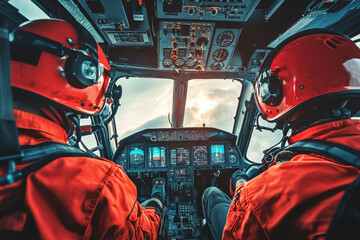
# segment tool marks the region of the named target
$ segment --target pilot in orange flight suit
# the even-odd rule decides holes
[[[73,157],[61,157],[31,174],[25,179],[12,184],[0,187],[0,228],[1,240],[5,236],[18,236],[13,234],[21,232],[31,239],[157,239],[161,219],[162,203],[161,198],[152,198],[144,209],[137,201],[137,191],[135,186],[127,176],[122,167],[108,160],[101,158]],[[70,112],[90,115],[99,113],[104,105],[109,79],[108,73],[110,66],[101,48],[83,28],[76,29],[68,23],[62,20],[50,19],[33,21],[22,26],[15,33],[11,48],[12,85],[14,89],[14,113],[18,128],[20,145],[33,145],[50,141],[66,143],[72,124],[65,115]],[[3,166],[0,170],[0,176],[4,175],[7,169]],[[20,165],[18,169],[25,167]]]
[[[352,117],[360,111],[360,50],[351,40],[341,35],[319,30],[313,30],[301,33],[291,37],[272,51],[263,63],[255,83],[255,97],[259,110],[267,120],[292,129],[292,134],[288,141],[289,145],[305,139],[318,139],[345,145],[360,151],[360,121]],[[231,183],[234,198],[230,201],[219,189],[212,187],[207,189],[203,196],[203,208],[215,239],[324,239],[332,218],[346,189],[359,175],[359,169],[339,163],[331,159],[315,154],[298,154],[289,161],[276,164],[255,178],[248,180],[246,174],[239,172],[234,173]],[[211,209],[215,209],[215,213],[228,210],[227,219],[223,218],[221,227],[212,226],[215,216]]]

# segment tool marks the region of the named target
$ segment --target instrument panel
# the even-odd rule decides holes
[[[160,48],[159,59],[159,69],[167,70],[174,69],[184,69],[188,71],[204,71],[206,64],[206,60],[208,57],[211,39],[214,31],[215,23],[199,22],[171,21],[160,21],[159,28],[160,31],[159,36],[159,44]]]
[[[135,134],[122,141],[126,144],[121,146],[115,154],[114,161],[124,167],[124,169],[130,172],[139,172],[165,171],[171,167],[182,167],[180,166],[191,167],[192,169],[215,168],[227,168],[240,167],[241,154],[235,145],[235,136],[229,133],[219,130],[209,128],[197,129],[183,129],[169,129],[147,130]],[[139,137],[142,142],[138,141]]]
[[[113,160],[118,164],[122,165],[131,180],[137,185],[139,202],[150,197],[152,188],[151,184],[154,177],[164,177],[166,180],[166,191],[168,211],[167,210],[168,223],[166,236],[170,239],[200,239],[202,235],[201,231],[201,196],[206,187],[210,186],[210,182],[214,182],[219,181],[229,183],[229,179],[219,177],[221,172],[225,172],[220,176],[227,176],[238,169],[244,169],[244,164],[242,161],[241,154],[235,144],[236,140],[236,136],[227,132],[213,128],[190,128],[150,129],[141,131],[121,140]],[[228,189],[228,186],[223,186],[223,189]]]
[[[234,50],[240,35],[241,29],[217,28],[214,34],[214,39],[211,47],[210,56],[208,60],[207,66],[206,70],[218,71],[223,70],[228,70],[230,62],[234,53]]]
[[[158,67],[162,70],[179,70],[194,72],[194,71],[199,72],[207,70],[216,71],[228,71],[231,69],[229,65],[234,53],[235,48],[240,34],[240,29],[220,28],[216,28],[215,23],[203,22],[171,21],[168,20],[164,21],[160,21],[159,28],[159,44]]]
[[[131,145],[126,148],[125,151],[118,155],[114,162],[121,165],[130,172],[139,171],[157,171],[162,169],[166,169],[170,167],[177,167],[181,166],[192,167],[193,169],[204,168],[211,168],[215,167],[224,168],[231,168],[240,166],[240,155],[235,146],[228,142],[222,142],[220,143],[206,143],[196,144],[192,146],[187,144],[186,145],[176,144],[167,144],[160,146],[158,145],[154,146],[145,144],[141,146],[137,145],[135,146]]]

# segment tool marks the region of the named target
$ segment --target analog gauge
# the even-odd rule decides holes
[[[181,58],[179,58],[175,61],[174,65],[176,65],[174,66],[179,68],[185,65],[185,60]]]
[[[169,58],[164,58],[162,62],[164,68],[165,67],[169,67],[173,64],[173,60]]]
[[[194,161],[194,165],[197,166],[206,166],[208,164],[208,160],[207,147],[205,146],[194,146],[193,149]]]
[[[225,65],[221,62],[217,62],[213,63],[210,67],[211,70],[221,70],[224,66]]]
[[[196,60],[189,58],[186,62],[186,66],[189,68],[193,68],[195,66],[196,62]]]
[[[229,161],[232,165],[233,164],[237,162],[237,157],[234,155],[229,155]]]
[[[235,38],[235,34],[231,31],[225,31],[221,33],[217,36],[216,42],[219,46],[224,47],[228,46],[233,42]]]
[[[222,48],[221,48],[219,49],[218,49],[214,52],[212,56],[215,61],[218,62],[222,62],[227,59],[227,58],[229,54],[229,53],[226,49]]]

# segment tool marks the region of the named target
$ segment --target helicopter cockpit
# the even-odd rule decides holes
[[[45,17],[57,17],[84,26],[102,47],[109,58],[112,78],[108,91],[109,101],[105,108],[99,115],[81,120],[82,139],[81,148],[113,161],[121,166],[137,187],[139,202],[150,198],[153,178],[164,177],[167,202],[166,225],[162,231],[163,239],[207,239],[201,204],[202,193],[208,186],[216,186],[228,193],[230,176],[238,169],[245,170],[253,165],[260,166],[264,150],[270,148],[282,139],[282,132],[258,116],[252,93],[255,76],[268,53],[287,37],[306,29],[319,28],[329,29],[351,36],[355,42],[359,38],[359,29],[360,1],[318,0],[295,1],[273,0],[34,0],[24,1],[0,1],[0,14],[8,19],[10,31],[25,21]]]

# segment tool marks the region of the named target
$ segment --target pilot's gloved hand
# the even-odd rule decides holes
[[[151,195],[151,198],[143,203],[141,204],[145,207],[149,206],[154,207],[159,215],[161,216],[163,212],[163,210],[165,206],[165,179],[163,178],[156,178],[154,179],[153,180],[153,187]]]
[[[234,193],[236,189],[238,184],[237,184],[239,180],[243,179],[246,183],[249,179],[246,173],[241,170],[238,170],[234,172],[230,180],[230,184],[231,192]]]

